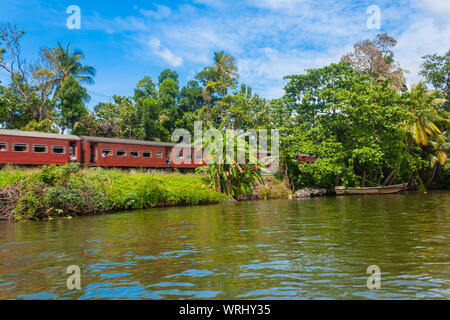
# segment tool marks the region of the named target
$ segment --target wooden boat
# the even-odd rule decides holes
[[[397,193],[404,190],[407,186],[404,184],[399,184],[397,185],[384,186],[370,187],[365,187],[357,188],[351,187],[345,188],[347,187],[341,186],[335,187],[335,191],[337,195],[345,195],[350,194],[348,195],[356,194],[354,195],[361,194],[390,194]]]

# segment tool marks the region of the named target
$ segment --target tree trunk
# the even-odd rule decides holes
[[[295,186],[292,180],[290,179],[288,171],[287,164],[283,161],[281,165],[281,171],[283,178],[284,181],[286,185],[288,185],[292,192],[293,191],[294,193],[295,189]]]
[[[220,167],[219,169],[218,167],[215,175],[216,183],[217,190],[215,191],[219,192],[222,192],[221,187],[220,171],[219,173],[220,169]]]
[[[395,175],[397,171],[397,169],[393,169],[390,173],[386,178],[383,183],[383,185],[387,185],[392,179],[393,181],[393,178]]]
[[[364,170],[363,173],[362,178],[361,187],[365,187],[366,177],[366,170]]]
[[[436,173],[436,172],[438,165],[436,162],[431,173],[428,179],[427,180],[426,187],[428,187],[432,182]]]

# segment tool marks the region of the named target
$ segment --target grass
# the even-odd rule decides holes
[[[120,210],[143,209],[158,206],[191,205],[222,202],[231,198],[224,194],[215,192],[205,183],[201,176],[193,174],[160,174],[139,172],[133,173],[117,170],[105,170],[101,168],[82,169],[77,163],[63,166],[50,166],[39,169],[30,169],[6,167],[0,172],[0,220],[38,220],[52,217],[97,214]]]
[[[26,178],[38,173],[41,170],[37,169],[22,169],[14,167],[15,166],[6,165],[0,173],[0,189],[1,189],[14,184]]]

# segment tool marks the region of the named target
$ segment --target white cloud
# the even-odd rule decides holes
[[[350,50],[350,47],[345,47],[341,48],[335,48],[321,53],[313,51],[301,51],[293,50],[286,52],[282,52],[273,48],[264,48],[257,54],[258,58],[249,58],[239,60],[238,67],[243,79],[250,82],[260,95],[267,98],[274,98],[281,97],[284,93],[282,89],[286,82],[283,78],[289,75],[305,73],[305,69],[320,68],[340,60],[340,57],[346,52]]]
[[[211,7],[216,8],[224,7],[227,4],[219,0],[193,0],[193,3],[197,4]]]
[[[161,46],[161,43],[159,39],[155,38],[152,39],[151,39],[147,42],[147,46],[155,55],[160,57],[165,61],[172,67],[176,67],[180,66],[183,62],[183,58],[175,55],[167,48]]]
[[[298,5],[307,1],[308,0],[250,0],[249,3],[250,6],[261,8],[276,10],[281,9],[290,9],[294,8]]]
[[[153,18],[159,20],[164,19],[170,16],[171,14],[171,10],[169,7],[161,5],[156,4],[156,11],[151,10],[141,9],[140,8],[139,13],[146,17],[151,18]]]
[[[398,38],[398,44],[396,50],[396,57],[403,68],[408,70],[407,79],[409,84],[416,83],[422,79],[419,77],[420,65],[422,61],[421,57],[427,54],[431,54],[435,53],[442,54],[447,50],[450,49],[450,24],[443,25],[439,24],[432,18],[423,18],[410,25]]]
[[[450,1],[448,0],[415,0],[415,5],[433,15],[437,19],[449,22],[450,20]]]
[[[148,26],[144,18],[139,16],[116,17],[112,19],[108,19],[102,18],[97,12],[93,16],[86,18],[82,19],[83,28],[90,30],[101,30],[109,34],[113,34],[127,32],[143,32],[148,30]]]

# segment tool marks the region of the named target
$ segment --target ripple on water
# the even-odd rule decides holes
[[[121,273],[106,273],[100,274],[100,277],[107,278],[117,278],[126,276],[131,275],[133,274],[131,273],[127,273],[123,272]]]
[[[165,278],[182,277],[186,276],[189,277],[203,277],[207,276],[212,275],[215,273],[213,272],[208,270],[190,269],[177,274],[169,275],[165,276]]]
[[[275,261],[253,264],[242,265],[240,268],[243,269],[255,270],[264,269],[288,270],[291,268],[290,263],[290,261],[286,260],[275,260]]]
[[[163,282],[161,283],[157,283],[149,285],[148,287],[180,287],[178,286],[185,287],[192,287],[196,285],[192,283],[182,282]]]
[[[136,265],[136,262],[131,261],[123,262],[114,262],[102,260],[101,262],[92,264],[87,266],[87,269],[92,272],[98,272],[116,267],[128,267]]]
[[[166,299],[172,299],[176,297],[182,296],[183,299],[211,299],[217,297],[223,291],[209,291],[211,290],[195,291],[196,290],[185,291],[177,289],[169,289],[171,290],[167,290],[153,291],[153,293],[158,295]]]
[[[38,292],[40,293],[26,294],[18,295],[17,297],[18,299],[33,300],[45,300],[56,299],[57,297],[57,295],[49,293],[42,292]]]
[[[79,299],[147,299],[162,299],[162,297],[156,293],[146,290],[144,285],[137,281],[131,281],[127,282],[120,282],[98,283],[91,283],[87,285],[83,291],[84,294],[79,297]]]

